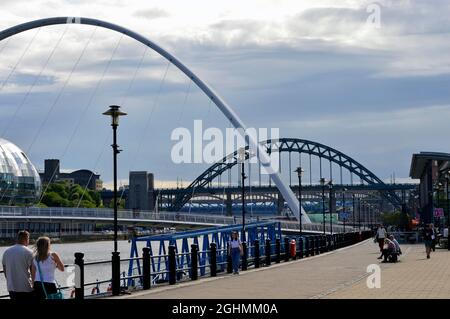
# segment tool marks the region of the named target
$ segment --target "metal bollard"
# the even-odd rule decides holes
[[[148,247],[144,247],[143,250],[143,277],[143,289],[146,290],[150,289],[151,285],[151,267],[150,248]]]
[[[260,266],[260,251],[259,240],[255,240],[254,243],[254,262],[255,268],[259,268]]]
[[[229,246],[229,244],[227,244],[227,273],[230,274],[233,272],[232,267],[232,261],[231,250]]]
[[[265,262],[266,266],[270,266],[271,264],[271,243],[270,239],[266,239],[265,244]]]
[[[74,263],[76,267],[75,270],[75,299],[78,300],[83,300],[84,298],[84,254],[79,252],[78,252],[74,254],[75,258],[75,259]]]
[[[212,277],[216,277],[217,275],[217,247],[216,243],[211,243],[210,246],[210,276]]]
[[[244,242],[242,244],[243,251],[242,260],[242,265],[241,267],[242,271],[246,271],[248,267],[248,249],[247,244],[248,243]]]
[[[175,246],[171,245],[169,245],[168,250],[168,268],[169,274],[168,272],[169,278],[169,283],[170,285],[174,285],[176,282],[176,250]]]
[[[281,243],[279,238],[276,238],[275,245],[276,263],[280,263],[281,259]]]
[[[120,285],[120,252],[113,252],[112,255],[112,295],[117,297],[120,293],[121,288]]]
[[[303,258],[303,243],[304,241],[302,236],[298,238],[300,239],[298,240],[299,244],[298,256],[300,259]]]
[[[198,245],[196,244],[191,244],[191,280],[197,280],[198,278]]]
[[[284,239],[284,247],[285,245],[284,252],[284,260],[285,262],[289,261],[289,239],[290,238],[286,237]]]

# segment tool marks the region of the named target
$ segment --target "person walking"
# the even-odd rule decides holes
[[[383,251],[384,242],[387,237],[387,232],[383,225],[381,224],[380,224],[377,230],[376,234],[376,238],[379,245],[380,252],[384,252]]]
[[[427,259],[430,259],[430,255],[432,247],[433,235],[433,231],[431,225],[432,224],[427,224],[423,231],[423,237],[425,245]]]
[[[431,248],[433,252],[435,252],[435,248],[437,240],[437,232],[435,227],[433,223],[429,224],[431,225],[432,234],[431,238],[432,242],[431,243]]]
[[[56,294],[57,290],[55,276],[55,270],[64,271],[64,266],[58,254],[54,252],[51,252],[51,245],[50,238],[46,237],[40,237],[36,242],[35,253],[31,270],[34,281],[34,285],[33,286],[35,293],[37,299],[46,299],[48,295]]]
[[[239,272],[240,261],[240,257],[243,253],[243,249],[242,244],[238,237],[238,233],[236,231],[232,232],[231,237],[228,248],[228,252],[232,259],[232,262],[233,274],[237,275]]]
[[[30,236],[29,232],[24,230],[18,232],[16,244],[5,251],[3,255],[2,262],[4,273],[7,283],[7,287],[9,294],[11,300],[31,300],[34,296],[32,284],[31,267],[33,258],[33,254],[32,250],[28,248]]]

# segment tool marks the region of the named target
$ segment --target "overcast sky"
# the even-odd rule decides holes
[[[412,153],[423,151],[449,152],[447,142],[450,113],[450,38],[450,2],[443,0],[342,1],[310,0],[184,1],[180,0],[148,1],[113,0],[103,1],[2,0],[0,29],[36,19],[55,16],[82,16],[106,20],[136,31],[160,44],[174,54],[216,90],[235,110],[249,127],[279,128],[281,136],[307,139],[331,146],[354,158],[386,181],[394,171],[398,181],[408,177]],[[203,119],[205,127],[229,127],[226,119],[199,89],[192,85],[182,73],[139,43],[112,31],[88,26],[71,25],[49,27],[29,31],[0,42],[0,134],[23,149],[37,167],[42,168],[44,158],[61,158],[63,168],[86,168],[98,171],[106,182],[111,181],[110,125],[101,114],[110,104],[120,104],[130,114],[122,120],[119,130],[119,143],[124,151],[120,155],[120,179],[126,179],[129,170],[145,170],[154,172],[159,181],[192,180],[206,168],[206,164],[174,165],[169,154],[174,143],[170,138],[172,130],[178,127],[193,128],[193,119]]]

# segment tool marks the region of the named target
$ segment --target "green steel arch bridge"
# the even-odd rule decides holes
[[[270,139],[260,143],[268,154],[275,152],[287,153],[289,158],[287,171],[289,172],[289,184],[294,193],[299,194],[298,182],[292,180],[293,165],[292,160],[294,153],[299,157],[299,165],[307,169],[306,183],[302,182],[302,198],[320,202],[322,186],[314,182],[312,176],[313,171],[312,162],[313,157],[319,160],[318,175],[319,179],[325,177],[325,167],[328,169],[326,177],[334,182],[333,187],[334,192],[347,197],[355,195],[359,198],[363,197],[367,200],[376,200],[390,206],[394,209],[401,209],[405,203],[408,193],[417,187],[413,184],[387,184],[363,165],[351,157],[329,146],[309,140],[293,138],[282,138],[278,139]],[[231,214],[231,206],[241,199],[242,186],[232,186],[229,181],[224,187],[223,178],[234,168],[239,168],[238,150],[209,167],[185,188],[157,190],[159,208],[174,211],[185,210],[194,200],[200,205],[206,206],[216,203],[222,203],[227,214]],[[277,203],[279,213],[285,207],[284,200],[277,188],[272,185],[270,180],[265,184],[261,184],[261,174],[257,184],[251,186],[249,182],[245,186],[246,200],[250,202],[262,202]],[[247,151],[245,157],[247,164],[254,154]],[[301,154],[306,154],[306,163],[301,164]],[[349,182],[344,184],[344,174],[348,175]],[[280,172],[283,170],[280,160]],[[335,196],[339,200],[343,196]],[[247,145],[246,150],[250,149]]]

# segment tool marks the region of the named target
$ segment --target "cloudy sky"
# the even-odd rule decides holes
[[[419,1],[413,0],[372,1],[284,0],[209,1],[191,0],[138,1],[122,0],[95,1],[79,0],[2,0],[0,29],[36,19],[55,16],[80,16],[102,19],[127,27],[155,41],[179,58],[223,97],[235,110],[246,124],[253,127],[279,128],[281,136],[307,139],[331,146],[356,159],[385,181],[394,173],[398,181],[408,177],[411,153],[423,151],[450,152],[447,143],[447,123],[450,116],[450,38],[450,2],[442,0]],[[209,166],[205,164],[174,165],[170,158],[172,130],[178,127],[193,128],[193,119],[202,119],[205,127],[227,128],[229,124],[208,98],[179,71],[154,52],[133,40],[112,31],[90,26],[62,25],[28,31],[0,42],[0,135],[15,143],[26,152],[37,167],[42,168],[44,158],[61,158],[63,168],[88,168],[100,172],[104,181],[111,181],[110,126],[101,113],[111,104],[120,104],[129,114],[119,126],[119,143],[124,151],[120,155],[120,179],[126,179],[129,170],[147,170],[155,173],[155,178],[168,184],[179,178],[189,182]]]

